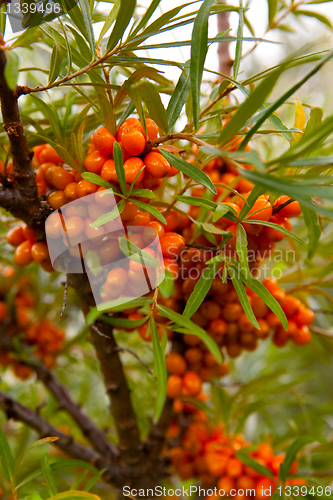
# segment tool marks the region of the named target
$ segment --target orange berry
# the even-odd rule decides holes
[[[192,365],[198,363],[202,360],[203,356],[203,354],[200,348],[194,347],[187,349],[184,354],[184,356],[187,362]]]
[[[118,293],[124,289],[127,283],[128,279],[128,275],[125,269],[121,268],[113,268],[108,274],[106,279],[106,283],[107,283],[109,287],[112,287],[116,289]]]
[[[56,210],[60,208],[68,202],[68,201],[63,190],[59,190],[50,194],[47,199],[48,202],[51,207]]]
[[[175,260],[169,259],[164,259],[163,262],[165,270],[169,271],[172,275],[173,280],[177,280],[180,274],[180,269],[179,265]]]
[[[137,213],[137,206],[133,203],[127,200],[125,204],[125,206],[120,216],[122,221],[127,222],[132,221],[135,217]]]
[[[161,246],[162,253],[164,257],[171,258],[177,257],[185,246],[185,241],[183,237],[177,233],[171,232],[167,232],[160,242]]]
[[[289,317],[293,316],[299,312],[302,306],[301,302],[296,298],[291,296],[287,295],[284,300],[282,307],[283,311],[284,311],[287,317]]]
[[[134,218],[131,220],[130,221],[129,226],[147,226],[151,223],[151,219],[149,214],[138,211]]]
[[[14,262],[19,266],[23,267],[31,263],[33,259],[32,258],[31,250],[32,248],[32,242],[28,240],[20,244],[16,249],[14,255]]]
[[[174,231],[177,227],[179,222],[179,213],[174,210],[169,210],[171,211],[167,213],[168,214],[164,216],[167,224],[164,227],[166,233]],[[164,215],[165,210],[160,212]]]
[[[16,247],[22,243],[26,239],[23,233],[23,230],[22,226],[16,226],[11,229],[8,232],[6,237],[7,243],[15,247]]]
[[[152,119],[148,118],[146,120],[146,124],[148,139],[151,141],[156,140],[159,134],[159,128],[157,124]]]
[[[143,232],[143,238],[147,245],[150,245],[155,239],[157,236],[160,240],[164,236],[165,232],[164,226],[159,222],[155,221],[149,223],[146,227]]]
[[[221,311],[221,309],[219,305],[215,302],[211,300],[205,300],[200,307],[199,311],[205,319],[212,320],[219,318]]]
[[[79,198],[82,198],[88,195],[95,193],[97,189],[97,185],[96,185],[85,180],[82,180],[78,182],[77,192]]]
[[[225,476],[219,479],[217,487],[218,487],[218,490],[223,490],[225,493],[225,495],[222,495],[227,497],[230,496],[231,490],[235,490],[235,488],[236,486],[234,481],[231,477]]]
[[[130,127],[123,131],[121,138],[122,145],[126,152],[133,156],[140,155],[144,151],[146,144],[146,135],[136,128]]]
[[[137,273],[141,273],[143,272],[143,268],[146,267],[145,264],[143,264],[134,260],[130,259],[129,264],[129,269]],[[156,253],[152,250],[153,249],[147,248],[144,250],[153,257],[156,258]]]
[[[22,229],[23,234],[25,238],[26,239],[30,241],[34,242],[35,239],[37,235],[35,231],[30,228],[25,224],[23,224]]]
[[[41,152],[39,158],[39,163],[43,163],[50,162],[56,164],[56,165],[63,164],[63,161],[54,148],[47,144],[43,150]]]
[[[49,253],[48,248],[46,242],[42,241],[43,242],[37,242],[32,245],[31,249],[31,253],[33,260],[39,263],[43,262],[49,258]]]
[[[308,327],[309,326],[304,325],[296,331],[292,338],[293,342],[297,345],[303,345],[309,343],[311,340],[311,333]]]
[[[259,197],[256,201],[253,206],[250,210],[246,219],[247,220],[252,220],[269,221],[272,215],[272,204],[263,197]],[[262,230],[263,226],[259,225],[250,224],[244,223],[244,229],[250,234],[258,234]]]
[[[225,320],[229,322],[232,322],[237,321],[243,310],[240,304],[236,303],[228,303],[222,310],[222,315]]]
[[[302,211],[301,210],[299,202],[295,201],[293,201],[285,207],[278,212],[278,215],[285,218],[289,218],[296,217],[300,215]],[[276,200],[275,205],[277,207],[285,203],[291,199],[290,197],[286,196],[281,196]]]
[[[227,462],[226,472],[228,476],[236,478],[242,475],[244,467],[241,461],[237,458],[232,458]]]
[[[274,481],[268,478],[264,478],[259,481],[256,486],[256,499],[261,500],[263,500],[269,498],[273,495],[275,488],[276,485]]]
[[[218,335],[223,335],[226,333],[227,329],[227,322],[220,318],[216,318],[218,319],[213,319],[210,323],[209,327],[213,334]]]
[[[142,180],[144,176],[144,168],[143,170],[144,165],[143,161],[139,158],[136,158],[132,157],[134,158],[130,158],[124,162],[124,166],[126,183],[128,184],[132,184],[137,175],[138,175],[138,176],[135,182],[135,185],[139,184]],[[139,174],[140,170],[142,170],[140,174]]]
[[[103,155],[108,156],[112,154],[115,141],[116,141],[115,137],[104,127],[102,127],[98,129],[93,133],[92,140],[95,146],[99,152]]]
[[[41,144],[43,145],[39,145],[32,148],[34,155],[34,159],[36,159],[36,161],[39,165],[41,163],[40,160],[40,156],[41,152],[45,149],[46,145],[47,144]]]
[[[78,197],[78,185],[76,182],[72,182],[68,184],[65,189],[64,192],[65,195],[68,200],[76,200]]]
[[[178,375],[170,375],[167,381],[167,394],[168,398],[173,399],[179,397],[181,393],[182,389],[182,378]]]
[[[108,159],[109,158],[105,155],[100,152],[102,151],[97,150],[99,151],[95,151],[90,154],[84,159],[83,164],[84,168],[89,172],[95,173],[96,174],[100,174],[103,166]]]
[[[201,391],[202,387],[202,382],[199,376],[194,372],[188,372],[184,375],[182,383],[182,389],[185,394],[188,394],[194,396],[198,395]]]
[[[134,127],[135,128],[140,131],[144,136],[145,134],[144,129],[141,123],[136,118],[132,117],[127,119],[122,123],[118,129],[116,136],[118,142],[121,142],[123,133],[126,129]]]
[[[167,371],[170,373],[178,375],[182,375],[186,372],[187,367],[186,363],[184,359],[180,354],[172,352],[167,356],[165,360]]]
[[[154,191],[160,188],[161,187],[163,182],[162,179],[151,176],[146,170],[142,181],[143,182],[143,186],[145,189],[149,189],[153,191]]]
[[[64,190],[66,186],[70,183],[74,182],[74,177],[69,171],[62,167],[56,167],[52,170],[51,183],[56,189],[60,190]]]
[[[161,178],[165,177],[169,174],[170,170],[170,164],[159,152],[155,151],[151,151],[145,156],[144,161],[146,168],[147,172],[152,176],[157,178]]]

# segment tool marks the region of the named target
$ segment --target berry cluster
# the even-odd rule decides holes
[[[184,432],[178,417],[173,420],[168,432],[170,447],[167,451],[172,465],[176,474],[184,480],[195,477],[200,480],[203,487],[214,489],[216,486],[216,493],[211,495],[208,499],[231,498],[238,500],[247,497],[259,499],[268,498],[273,494],[277,486],[280,467],[285,457],[284,453],[275,455],[271,446],[267,443],[260,444],[255,449],[248,453],[252,459],[260,465],[268,469],[272,477],[266,477],[252,467],[243,464],[237,456],[237,452],[251,445],[242,435],[230,436],[225,433],[221,427],[213,425],[207,420],[207,416],[199,411],[195,411],[190,422],[186,427]],[[300,486],[307,483],[301,479],[289,479],[286,484],[296,484]],[[289,474],[296,474],[299,465],[295,460],[290,469]]]
[[[20,224],[11,228],[7,234],[7,243],[16,248],[14,255],[14,261],[18,266],[23,267],[34,261],[40,264],[43,269],[48,272],[52,272],[53,268],[51,264],[48,248],[45,241],[35,241],[37,234],[25,224]]]
[[[62,329],[51,323],[48,319],[38,320],[34,319],[34,313],[33,309],[36,304],[35,299],[29,289],[31,288],[28,280],[24,277],[15,280],[15,285],[16,291],[13,301],[12,306],[9,306],[6,299],[7,293],[11,290],[15,273],[15,269],[9,265],[0,270],[0,324],[6,328],[6,334],[12,337],[19,332],[22,340],[28,346],[33,346],[33,354],[37,357],[43,360],[47,367],[51,367],[55,365],[56,359],[64,338],[64,333]],[[0,345],[0,365],[5,366],[10,366],[13,370],[15,375],[23,379],[28,378],[32,373],[31,368],[18,360],[14,353]]]

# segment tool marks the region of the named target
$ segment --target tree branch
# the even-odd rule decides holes
[[[28,408],[1,391],[0,392],[0,408],[2,408],[8,417],[23,423],[36,431],[41,438],[48,437],[58,437],[58,439],[54,444],[67,454],[74,458],[83,460],[90,463],[100,470],[106,468],[104,479],[118,486],[122,486],[124,479],[123,473],[121,469],[114,466],[91,448],[80,444],[75,441],[71,435],[67,435],[63,433],[57,428],[48,422],[47,420],[40,416],[38,412]]]

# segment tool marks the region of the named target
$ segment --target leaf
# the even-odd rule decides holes
[[[217,194],[216,187],[215,189],[214,185],[211,180],[206,174],[196,167],[170,153],[163,149],[159,149],[159,151],[169,162],[173,166],[182,172],[186,175],[209,189],[212,193]]]
[[[83,20],[87,35],[87,39],[89,43],[92,55],[94,55],[96,50],[95,43],[95,39],[91,15],[89,1],[87,0],[78,0],[81,10],[83,18]]]
[[[132,18],[136,4],[136,0],[121,0],[120,8],[115,25],[112,31],[108,41],[107,48],[107,52],[111,52],[116,46],[121,39],[126,29]]]
[[[191,196],[183,196],[179,195],[174,197],[176,198],[176,199],[184,203],[191,205],[205,208],[212,211],[216,211],[216,210],[218,206],[217,204],[207,199]],[[225,208],[225,214],[227,210],[227,207],[222,207]]]
[[[250,272],[248,260],[248,244],[246,232],[242,225],[243,224],[237,224],[236,241],[236,249],[239,260],[243,274],[247,277],[249,276]]]
[[[136,35],[141,29],[145,28],[148,22],[161,2],[161,0],[152,0],[151,4],[150,4],[139,23],[133,31],[132,33],[132,37]]]
[[[7,61],[4,72],[5,79],[9,88],[13,90],[16,86],[18,79],[19,62],[19,58],[17,54],[12,50],[10,51],[6,51]]]
[[[15,469],[15,465],[13,455],[6,437],[4,433],[0,427],[0,462],[7,480],[10,483],[14,476]]]
[[[79,500],[101,500],[101,498],[97,495],[87,492],[83,491],[79,491],[71,490],[70,491],[59,493],[49,498],[48,500],[74,500],[72,499]]]
[[[252,309],[247,295],[241,279],[237,274],[239,270],[234,268],[235,267],[228,266],[228,271],[241,305],[247,317],[254,327],[260,330],[260,326],[254,314]]]
[[[242,55],[242,46],[243,42],[242,37],[243,37],[244,19],[244,15],[243,4],[242,0],[239,0],[239,21],[237,33],[237,37],[238,39],[236,43],[235,56],[233,67],[233,77],[236,81],[238,74]]]
[[[196,16],[193,26],[191,41],[190,77],[191,81],[192,96],[193,102],[193,117],[195,129],[199,129],[200,98],[200,93],[203,71],[205,61],[208,48],[208,20],[211,8],[214,3],[214,0],[204,0]]]
[[[147,81],[143,81],[135,85],[136,90],[139,92],[140,96],[145,103],[151,117],[163,131],[167,134],[169,129],[167,114],[162,102],[159,92],[156,89],[155,85]]]
[[[164,298],[169,298],[172,293],[174,289],[174,279],[173,275],[169,270],[165,269],[164,272],[164,278],[162,282],[159,286],[159,292],[162,296]]]
[[[125,172],[123,164],[123,160],[122,151],[120,146],[118,142],[115,142],[114,145],[113,150],[113,154],[116,172],[121,191],[125,196],[127,192],[126,189],[126,183]]]
[[[103,476],[107,469],[102,469],[95,475],[89,479],[86,483],[84,487],[84,491],[88,492],[102,476]]]
[[[105,214],[101,215],[98,219],[94,221],[91,225],[92,228],[100,227],[100,226],[109,222],[110,222],[116,218],[121,214],[125,207],[126,202],[123,198],[111,211]]]
[[[241,220],[246,216],[254,205],[257,199],[263,194],[265,190],[261,187],[259,186],[255,186],[252,190],[250,194],[247,199],[246,199],[244,204],[240,211],[239,218]]]
[[[222,356],[220,350],[218,346],[215,342],[204,330],[194,323],[180,314],[175,312],[167,307],[157,304],[156,307],[159,311],[160,315],[169,319],[174,322],[174,323],[183,327],[192,334],[198,336],[219,363],[222,363]]]
[[[120,249],[124,255],[134,261],[142,264],[142,265],[154,268],[158,265],[158,260],[149,253],[142,249],[141,249],[125,237],[120,237],[118,240]]]
[[[56,437],[46,437],[41,439],[40,439],[31,444],[25,451],[25,453],[33,448],[41,446],[45,444],[49,444],[54,442],[58,440],[60,438]]]
[[[220,266],[220,262],[214,262],[204,269],[189,298],[186,304],[186,306],[183,312],[183,316],[191,318],[198,309],[204,300],[207,294],[210,289],[216,274]]]
[[[182,72],[175,88],[173,92],[167,108],[167,116],[169,127],[170,129],[174,125],[179,118],[183,107],[189,94],[191,86],[189,66],[190,66],[189,60],[185,64]]]
[[[333,28],[331,21],[325,16],[317,12],[309,11],[305,10],[301,10],[297,9],[298,10],[293,13],[298,16],[301,15],[309,17],[315,18],[319,21],[327,26],[331,29]],[[313,2],[308,2],[311,3]]]
[[[146,316],[143,318],[136,320],[130,320],[122,318],[114,317],[110,317],[104,315],[100,316],[100,320],[108,324],[125,328],[129,327],[130,328],[136,328],[142,325],[146,322],[147,322],[149,318],[150,317]]]
[[[119,12],[120,4],[120,0],[116,0],[105,21],[101,31],[97,42],[97,46],[99,46],[104,36],[113,23],[117,17]]]
[[[303,107],[301,103],[298,99],[295,98],[295,120],[294,127],[304,131],[306,120],[305,112]],[[295,139],[296,141],[300,139],[302,136],[302,134],[294,133]]]
[[[241,450],[239,450],[235,455],[243,464],[249,467],[260,474],[262,476],[270,478],[274,477],[274,475],[272,471],[268,467],[264,466],[257,461],[246,453],[245,449]]]
[[[153,300],[147,297],[139,297],[130,301],[126,301],[126,307],[130,308],[133,307],[137,308],[145,306],[145,305],[153,302]],[[86,317],[86,325],[91,326],[101,315],[105,314],[105,311],[101,311],[96,307],[92,307]],[[121,298],[114,301],[110,301],[109,303],[113,302],[113,304],[107,309],[111,312],[120,312],[124,310],[124,303],[122,303]]]
[[[159,338],[155,320],[152,315],[149,321],[149,328],[151,332],[152,336],[152,346],[154,358],[155,368],[156,373],[157,377],[157,397],[154,412],[153,422],[156,423],[159,419],[162,413],[167,396],[166,392],[167,380],[167,374],[165,362],[165,355],[162,348]]]
[[[51,55],[50,66],[50,70],[48,84],[53,83],[58,77],[60,73],[61,66],[63,61],[63,57],[61,49],[58,43],[56,42],[55,41],[54,46]]]
[[[216,210],[215,210],[212,218],[212,222],[215,223],[229,211],[227,207],[228,206],[218,205],[217,204]]]
[[[109,190],[118,194],[120,194],[119,193],[118,189],[107,181],[103,179],[98,175],[90,172],[83,172],[81,175],[82,178],[87,181],[100,186],[104,187]]]
[[[167,222],[162,214],[154,207],[150,205],[133,198],[129,198],[129,200],[143,210],[145,210],[149,212],[159,221],[166,226]]]
[[[289,448],[286,454],[284,461],[280,466],[279,479],[285,482],[288,476],[289,471],[295,459],[298,452],[306,445],[317,441],[321,443],[325,443],[326,441],[325,439],[318,437],[307,436],[303,436],[296,439]]]
[[[277,12],[277,7],[278,5],[277,0],[268,0],[268,24],[271,25],[274,19]]]
[[[307,246],[305,242],[295,234],[282,226],[278,224],[264,221],[260,220],[251,220],[247,221],[247,219],[244,219],[244,222],[252,224],[264,225],[265,226],[273,228],[281,232],[295,241],[300,245],[305,246]]]
[[[321,228],[319,222],[318,214],[314,211],[302,205],[301,207],[305,223],[307,227],[308,233],[308,240],[309,238],[308,247],[308,259],[311,260],[314,256],[316,252],[319,242],[321,234]]]
[[[104,94],[98,93],[98,98],[99,106],[103,119],[104,124],[107,130],[108,130],[115,138],[117,129],[114,109],[111,103],[107,97]]]
[[[45,478],[48,485],[50,491],[52,495],[57,495],[58,491],[55,481],[55,479],[49,463],[47,454],[44,454],[41,461],[41,467],[43,472],[44,478]]]

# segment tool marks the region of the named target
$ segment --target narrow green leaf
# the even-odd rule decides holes
[[[70,491],[59,493],[49,498],[48,500],[71,500],[75,499],[76,500],[100,500],[100,496],[84,491],[70,490]]]
[[[135,87],[143,101],[144,101],[151,117],[163,131],[167,134],[169,129],[167,114],[162,102],[159,92],[156,89],[155,85],[147,81],[142,81],[134,86]]]
[[[191,318],[198,309],[204,300],[207,294],[210,289],[216,274],[219,268],[220,264],[218,261],[209,265],[204,269],[189,298],[186,304],[186,306],[183,312],[183,316]]]
[[[10,89],[14,89],[16,86],[18,78],[19,63],[19,59],[15,51],[10,50],[12,51],[7,51],[6,56],[7,54],[7,62],[6,64],[4,73],[7,84]]]
[[[168,308],[168,307],[157,304],[156,306],[161,316],[165,317],[184,328],[187,332],[190,331],[190,333],[198,336],[219,363],[222,363],[222,356],[220,350],[218,346],[212,338],[201,328],[190,320]]]
[[[106,471],[108,469],[102,469],[102,470],[98,472],[99,473],[95,475],[89,479],[86,483],[84,487],[84,491],[88,492],[103,475]]]
[[[261,187],[259,186],[255,186],[246,200],[240,212],[239,217],[241,220],[246,216],[253,206],[258,198],[266,191]]]
[[[103,179],[98,175],[90,172],[83,172],[81,175],[83,179],[94,184],[104,187],[109,190],[118,194],[119,194],[119,192],[117,188],[108,182]]]
[[[241,224],[237,224],[236,241],[236,249],[239,260],[243,274],[247,277],[249,276],[250,272],[248,260],[248,245],[247,236],[246,232]]]
[[[6,476],[7,481],[10,483],[14,476],[15,469],[15,465],[14,460],[9,444],[5,435],[0,427],[0,462],[2,466],[3,471]]]
[[[103,117],[103,121],[106,128],[115,138],[116,134],[117,128],[116,125],[115,112],[113,107],[111,103],[107,97],[104,94],[98,93],[99,108]]]
[[[143,197],[151,199],[154,199],[155,197],[154,193],[151,190],[147,189],[133,189],[130,194],[132,195],[130,196]]]
[[[219,204],[216,208],[213,215],[212,220],[213,223],[217,222],[220,218],[224,216],[228,211],[228,210],[227,206],[224,206]]]
[[[274,19],[277,12],[277,0],[268,0],[268,24],[271,25]]]
[[[137,34],[141,29],[145,28],[148,22],[151,18],[161,1],[162,0],[152,0],[151,4],[150,4],[139,23],[133,31],[131,35],[131,38]]]
[[[280,466],[279,479],[285,482],[288,476],[289,471],[295,459],[298,452],[305,446],[311,443],[316,442],[325,443],[326,441],[325,439],[318,437],[308,436],[304,436],[296,439],[289,448],[286,454],[284,461]]]
[[[204,65],[208,48],[208,20],[211,8],[214,3],[214,0],[204,0],[196,16],[193,26],[191,41],[191,49],[190,72],[191,85],[193,102],[193,116],[195,129],[199,129],[200,98],[200,92]]]
[[[43,472],[44,478],[45,478],[48,485],[50,491],[52,495],[57,495],[58,491],[55,480],[54,476],[49,463],[47,454],[44,454],[41,461],[41,467]]]
[[[123,160],[122,151],[120,146],[118,142],[115,142],[114,145],[113,150],[113,154],[118,181],[121,189],[121,192],[125,195],[127,194],[126,189],[126,183],[125,172],[123,164]]]
[[[167,117],[170,129],[173,126],[179,118],[183,107],[189,94],[191,86],[190,76],[190,72],[189,67],[190,63],[188,60],[185,64],[182,72],[175,88],[173,92],[167,108]]]
[[[330,20],[325,16],[317,12],[310,11],[297,9],[297,11],[294,11],[294,14],[298,16],[302,15],[303,16],[315,18],[319,21],[327,26],[331,29],[332,29],[332,24]]]
[[[25,451],[25,453],[34,448],[37,447],[41,446],[45,444],[49,444],[54,442],[58,440],[60,438],[56,437],[47,437],[38,440],[31,444]]]
[[[295,241],[300,245],[305,246],[307,246],[305,242],[295,234],[282,226],[278,224],[270,222],[268,222],[260,220],[252,220],[246,221],[248,220],[244,219],[244,222],[252,224],[256,224],[265,226],[273,228],[291,238]]]
[[[236,81],[239,71],[239,70],[242,54],[242,49],[243,43],[242,36],[243,38],[244,18],[243,1],[239,0],[239,21],[237,33],[237,37],[238,39],[236,43],[235,53],[235,57],[233,67],[233,77]]]
[[[174,278],[172,274],[169,270],[165,269],[164,272],[164,278],[162,282],[159,286],[159,292],[162,296],[164,298],[169,298],[172,293],[174,289]]]
[[[123,254],[127,257],[134,261],[142,264],[142,265],[154,268],[158,265],[158,260],[150,254],[144,250],[138,247],[128,239],[124,237],[120,237],[118,241],[119,241],[119,247]]]
[[[215,203],[207,199],[191,196],[182,196],[178,195],[180,196],[176,196],[176,199],[182,202],[190,205],[202,207],[212,211],[216,210],[218,205]]]
[[[91,52],[90,46],[86,43],[85,39],[86,38],[87,40],[88,35],[83,33],[85,37],[85,38],[82,36],[80,32],[77,31],[74,27],[69,24],[66,24],[66,26],[71,32],[74,37],[76,43],[80,54],[85,62],[88,63],[92,60],[93,55]],[[82,17],[82,13],[78,10],[80,16]]]
[[[125,328],[129,327],[130,328],[136,328],[142,325],[146,322],[147,322],[149,318],[150,317],[146,316],[143,318],[136,320],[130,320],[122,318],[112,317],[111,317],[103,315],[99,319],[108,324]]]
[[[252,309],[244,287],[241,278],[237,275],[238,269],[233,268],[235,267],[228,266],[228,271],[233,284],[241,305],[245,313],[249,320],[255,328],[260,329],[260,326],[254,314]]]
[[[209,189],[212,193],[217,194],[216,187],[215,189],[214,185],[211,180],[206,174],[196,167],[195,167],[182,159],[167,151],[163,149],[159,149],[159,151],[169,162],[173,166],[182,172],[186,175]]]
[[[114,49],[123,36],[126,29],[132,18],[136,4],[136,0],[121,0],[120,8],[115,25],[112,31],[108,41],[107,47],[107,51],[110,52]]]
[[[117,17],[119,12],[120,4],[120,0],[116,0],[105,21],[101,31],[97,42],[97,46],[99,46],[104,36],[113,23]]]
[[[162,349],[161,343],[159,339],[157,327],[154,319],[152,315],[149,321],[149,328],[151,332],[152,336],[152,346],[154,358],[155,368],[156,373],[157,377],[157,397],[154,411],[154,415],[153,420],[155,424],[159,419],[163,410],[167,395],[166,396],[167,374],[165,362],[165,355]]]
[[[126,202],[123,198],[112,210],[111,212],[102,215],[96,220],[91,225],[92,228],[100,227],[100,226],[109,222],[120,216],[125,207]]]
[[[58,77],[60,73],[61,66],[63,61],[63,57],[61,49],[58,43],[56,42],[55,41],[54,46],[51,54],[49,80],[47,84],[53,83]]]
[[[78,0],[81,10],[85,27],[86,28],[87,36],[88,41],[90,46],[91,52],[94,56],[96,50],[95,43],[95,38],[94,34],[92,21],[90,9],[89,2],[88,0]]]
[[[167,223],[163,215],[154,207],[150,205],[133,198],[129,198],[129,202],[130,201],[140,208],[140,209],[145,210],[152,214],[158,221],[165,225],[167,224]]]
[[[313,210],[309,209],[305,206],[301,206],[304,219],[308,232],[308,237],[309,241],[308,244],[308,259],[311,260],[314,256],[316,252],[319,242],[321,234],[321,228],[319,222],[318,214]]]
[[[243,449],[244,450],[239,450],[235,455],[243,464],[249,467],[260,474],[262,476],[270,478],[274,477],[274,475],[272,471],[268,467],[264,466],[254,459],[254,458],[247,454],[245,450]]]

